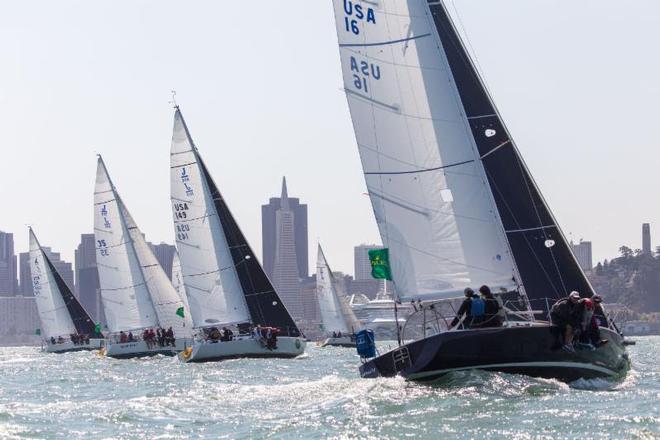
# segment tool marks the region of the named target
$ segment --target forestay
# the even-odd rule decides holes
[[[227,242],[221,226],[212,195],[204,178],[199,158],[185,126],[179,109],[175,111],[171,151],[171,197],[177,246],[194,326],[203,327],[251,322],[250,316]]]
[[[52,271],[47,261],[47,257],[41,247],[31,227],[29,233],[30,249],[29,253],[30,259],[30,267],[33,286],[33,290],[41,324],[41,334],[46,339],[62,336],[66,337],[77,332],[55,279],[55,275]]]
[[[100,156],[98,161],[94,202],[96,253],[102,299],[108,327],[111,333],[158,326],[158,318],[151,299],[133,243],[133,239],[126,225],[121,201],[108,174],[103,160]]]
[[[397,294],[401,300],[419,299],[426,300],[455,297],[466,287],[487,284],[494,290],[515,288],[515,268],[480,158],[443,50],[439,44],[426,1],[379,0],[369,1],[334,0],[344,84],[369,193],[384,246],[390,248],[390,261]]]

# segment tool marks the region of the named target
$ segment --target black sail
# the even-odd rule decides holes
[[[290,336],[299,336],[300,332],[291,316],[276,292],[235,220],[223,198],[212,179],[201,157],[197,155],[201,167],[216,208],[222,227],[248,307],[254,325],[277,327]]]
[[[91,336],[95,334],[95,324],[94,322],[84,308],[73,294],[52,263],[46,254],[44,252],[44,258],[51,272],[74,325],[78,334],[82,334]]]
[[[446,55],[465,113],[470,125],[507,238],[522,280],[518,280],[523,286],[528,298],[535,309],[545,309],[546,300],[564,296],[575,289],[588,298],[595,292],[577,262],[569,245],[532,177],[498,113],[496,108],[459,37],[443,2],[429,0],[429,6],[442,47]]]

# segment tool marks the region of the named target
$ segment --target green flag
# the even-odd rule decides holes
[[[102,329],[100,323],[96,323],[98,324],[95,324],[94,330],[96,334],[100,334]]]
[[[176,315],[181,316],[179,317],[184,318],[184,307],[181,307],[176,310]]]
[[[390,269],[389,256],[389,249],[385,248],[383,249],[373,249],[368,251],[368,253],[372,268],[371,274],[373,278],[378,279],[392,280],[392,277]]]
[[[41,335],[41,329],[39,328],[38,327],[35,331],[35,335]]]

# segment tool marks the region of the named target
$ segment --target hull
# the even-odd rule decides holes
[[[318,345],[321,347],[332,346],[355,348],[356,344],[355,340],[348,336],[343,336],[338,338],[328,338],[322,341],[320,341]]]
[[[573,353],[557,348],[556,328],[546,324],[534,326],[507,327],[446,332],[406,344],[364,363],[360,368],[360,375],[365,378],[402,376],[409,380],[422,381],[432,381],[450,372],[464,370],[479,369],[554,379],[569,382],[582,378],[615,378],[624,376],[630,365],[623,343],[623,337],[609,329],[601,328],[601,337],[610,342],[594,350],[580,349]]]
[[[104,339],[90,339],[89,344],[74,344],[70,341],[60,344],[48,344],[44,346],[43,351],[50,353],[63,353],[80,351],[84,351],[97,350],[103,348],[106,342]]]
[[[108,357],[119,359],[124,359],[160,355],[173,356],[182,351],[192,343],[191,339],[180,338],[176,340],[175,347],[169,346],[165,347],[155,346],[149,347],[146,342],[142,341],[129,342],[125,343],[112,343],[108,342],[106,346],[101,353]]]
[[[269,349],[253,338],[246,337],[242,339],[237,339],[230,341],[215,342],[205,341],[195,341],[192,346],[179,353],[179,359],[184,362],[188,363],[193,362],[207,362],[218,361],[237,358],[294,358],[304,353],[306,343],[303,338],[295,337],[277,337],[277,348],[273,349]]]

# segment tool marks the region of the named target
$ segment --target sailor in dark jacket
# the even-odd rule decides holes
[[[489,287],[484,285],[479,288],[480,295],[481,294],[485,303],[484,319],[480,327],[498,327],[502,326],[502,321],[499,315],[500,307],[499,303],[492,293]]]
[[[456,316],[450,324],[450,328],[454,328],[460,321],[464,314],[465,316],[463,323],[464,327],[468,328],[470,326],[472,319],[472,312],[471,314],[473,296],[475,295],[473,289],[469,288],[464,289],[464,294],[466,298],[461,305]]]
[[[580,294],[576,291],[572,291],[569,296],[558,301],[552,306],[551,313],[551,319],[553,324],[558,326],[564,338],[564,345],[562,348],[567,351],[574,352],[573,343],[574,331],[580,327],[581,319]]]

